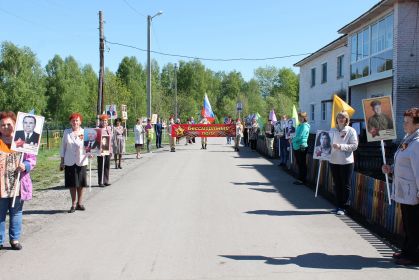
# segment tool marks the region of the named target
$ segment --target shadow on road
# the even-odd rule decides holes
[[[330,255],[323,253],[309,253],[293,257],[270,257],[258,255],[219,255],[222,257],[240,261],[263,261],[267,264],[272,265],[286,265],[293,264],[307,268],[330,269],[344,269],[359,270],[365,268],[394,268],[399,266],[395,265],[392,259],[386,258],[371,258],[354,255]]]
[[[65,210],[26,210],[28,211],[23,211],[23,215],[52,215],[57,214],[66,213],[69,211]]]
[[[262,192],[271,193],[277,193],[279,192],[275,189],[261,188],[260,189],[256,188],[248,188],[250,189]]]
[[[231,182],[235,185],[253,186],[273,186],[273,184],[271,183],[255,182]]]
[[[330,214],[330,212],[326,211],[299,211],[287,210],[283,211],[273,210],[257,210],[253,211],[248,211],[244,213],[251,214],[260,215],[279,216],[296,216],[315,215]]]

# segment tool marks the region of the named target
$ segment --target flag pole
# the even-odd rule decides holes
[[[92,177],[91,170],[91,158],[88,159],[89,163],[89,192],[93,191],[92,190],[91,184],[92,186],[91,179],[91,175]]]
[[[389,205],[391,205],[390,191],[389,186],[388,174],[386,173],[385,172],[386,185],[388,200]],[[384,146],[384,142],[385,141],[381,140],[381,146],[383,161],[384,164],[386,164],[385,151]]]
[[[319,167],[317,177],[316,189],[315,194],[315,198],[317,198],[318,192],[319,182],[320,176],[322,165],[323,160],[319,160]]]
[[[14,196],[13,194],[12,208],[14,208],[17,195],[17,188],[19,187],[20,190],[20,176],[21,172],[18,172],[17,177],[14,183],[15,187]],[[22,153],[19,163],[19,165],[23,163],[24,153]]]

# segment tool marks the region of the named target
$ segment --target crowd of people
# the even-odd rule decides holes
[[[89,131],[85,140],[85,132],[82,126],[83,117],[78,113],[74,113],[69,116],[70,128],[64,131],[60,151],[60,169],[64,171],[65,187],[70,190],[71,204],[69,213],[86,210],[83,200],[84,189],[88,186],[86,177],[88,161],[95,156],[91,151],[98,148],[97,138],[101,137],[100,153],[97,154],[98,186],[103,187],[111,185],[109,175],[111,159],[113,154],[116,169],[122,169],[122,157],[125,153],[126,131],[120,118],[115,119],[113,127],[109,125],[109,115],[101,115],[97,131]],[[392,199],[400,204],[405,234],[405,240],[400,252],[395,252],[393,256],[398,264],[409,265],[419,262],[419,108],[411,108],[404,113],[403,127],[406,134],[394,156],[394,165],[382,165],[382,172],[393,177]],[[9,216],[9,242],[13,250],[21,250],[22,246],[19,241],[22,227],[22,212],[24,201],[32,199],[32,185],[29,172],[36,166],[36,156],[11,150],[16,124],[16,115],[12,112],[0,112],[0,250],[5,242],[5,223],[7,212]],[[329,165],[334,186],[336,208],[330,212],[338,215],[345,215],[347,211],[351,180],[354,168],[354,152],[358,147],[358,134],[350,125],[350,118],[347,112],[343,111],[338,113],[335,119],[336,125],[327,133],[320,134],[313,150],[316,155],[330,154]],[[265,129],[266,148],[273,150],[273,138],[277,137],[278,148],[281,166],[286,166],[291,155],[298,168],[298,179],[293,184],[300,185],[306,184],[308,139],[310,128],[306,112],[299,112],[298,117],[299,125],[294,128],[294,122],[284,116],[280,117],[282,125],[278,130],[270,118]],[[151,152],[151,144],[155,137],[155,148],[162,148],[162,135],[164,126],[159,118],[156,124],[152,124],[151,120],[139,118],[134,128],[136,159],[141,158],[141,150],[146,143],[147,152]],[[228,136],[226,142],[230,145],[233,139],[235,151],[239,151],[242,139],[244,146],[255,150],[261,129],[256,119],[246,120],[244,125],[240,118],[235,120],[227,118],[224,124],[235,124],[235,137]],[[176,138],[169,135],[170,152],[176,151]],[[175,123],[181,122],[171,117],[167,129],[169,133]],[[201,149],[207,149],[207,137],[201,137]],[[31,127],[26,122],[34,122],[32,118],[24,117],[24,128]],[[203,118],[199,124],[209,124],[207,119]],[[30,136],[24,133],[20,137],[30,140]],[[187,138],[186,143],[193,143],[192,138]],[[192,123],[194,119],[188,119],[188,123]]]

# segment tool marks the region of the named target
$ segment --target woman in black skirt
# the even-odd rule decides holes
[[[60,152],[61,160],[60,169],[65,171],[65,187],[69,188],[70,190],[72,205],[68,212],[72,213],[78,210],[85,210],[83,203],[83,188],[87,186],[86,179],[86,167],[88,163],[88,157],[84,150],[84,130],[81,126],[82,120],[82,116],[78,113],[74,113],[69,116],[71,128],[64,131]]]

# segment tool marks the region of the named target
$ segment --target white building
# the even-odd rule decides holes
[[[347,36],[344,35],[293,65],[300,67],[299,100],[300,110],[308,113],[311,127],[311,133],[315,133],[318,130],[329,130],[331,122],[332,97],[335,93],[346,100],[349,78],[349,52],[347,46]]]
[[[399,139],[404,135],[402,126],[403,114],[406,109],[419,106],[419,0],[382,0],[365,13],[346,25],[338,31],[342,36],[343,44],[348,46],[343,54],[345,54],[342,87],[346,93],[347,101],[356,111],[354,118],[363,119],[361,99],[388,95],[392,96],[394,113],[396,118],[396,126]],[[334,57],[336,48],[326,48],[337,41],[334,41],[322,49],[324,52],[317,52],[295,64],[300,67],[300,109],[310,113],[310,119],[313,123],[313,129],[323,128],[322,120],[316,117],[321,115],[323,98],[325,93],[321,91],[321,77],[316,77],[315,85],[311,86],[310,81],[312,68],[319,69],[323,59],[325,61]],[[333,86],[325,84],[325,90],[334,90]],[[328,77],[337,72],[333,69],[329,69]],[[322,96],[313,97],[314,94]]]

